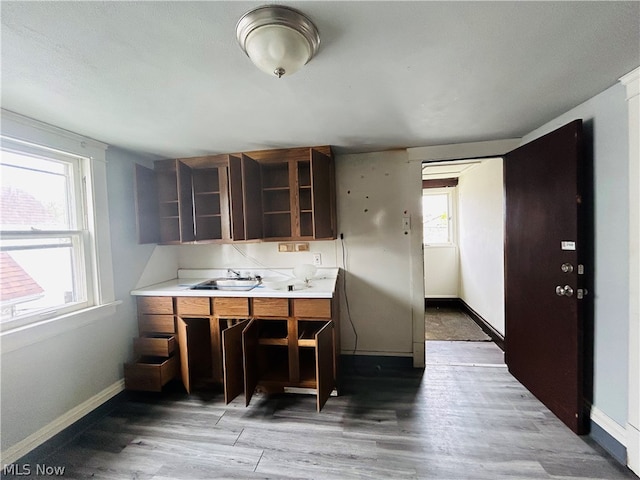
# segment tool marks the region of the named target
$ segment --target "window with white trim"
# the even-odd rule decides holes
[[[453,206],[452,189],[424,189],[422,198],[423,214],[423,243],[426,245],[438,245],[454,243],[453,218]]]
[[[1,319],[2,326],[20,326],[94,306],[94,275],[92,271],[95,255],[90,227],[87,194],[88,159],[41,147],[3,139],[0,162],[0,174],[2,189],[0,217],[1,229],[0,257]]]

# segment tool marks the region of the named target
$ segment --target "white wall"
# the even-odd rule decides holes
[[[352,321],[358,334],[358,353],[365,354],[414,356],[414,365],[424,364],[424,297],[422,248],[421,165],[419,161],[408,161],[406,150],[339,156],[336,163],[339,231],[343,233],[346,247],[346,281]],[[354,335],[349,326],[345,308],[341,312],[344,353],[351,353],[354,347]],[[406,233],[402,228],[402,216],[410,216],[412,228]]]
[[[221,268],[236,267],[245,269],[269,267],[276,268],[290,268],[300,264],[313,264],[313,253],[321,253],[322,267],[340,267],[338,256],[337,241],[318,241],[310,243],[310,252],[278,252],[278,242],[218,244],[184,245],[177,248],[178,252],[178,261],[180,268]]]
[[[137,334],[136,314],[129,291],[133,289],[153,250],[153,246],[136,245],[133,188],[133,161],[146,162],[146,160],[131,153],[111,148],[107,153],[107,181],[116,300],[122,301],[113,314],[97,319],[79,319],[76,328],[51,333],[34,342],[16,349],[6,347],[6,337],[3,337],[1,384],[2,449],[4,462],[15,460],[5,456],[7,452],[20,455],[26,453],[17,446],[36,447],[42,435],[56,433],[55,426],[64,424],[71,411],[87,401],[108,391],[112,394],[122,388],[123,362],[132,357],[132,338]]]
[[[628,121],[624,86],[617,84],[522,138],[525,144],[575,119],[582,118],[585,125],[585,139],[589,155],[591,148],[594,162],[595,204],[595,238],[594,291],[589,293],[594,297],[595,320],[594,385],[594,406],[621,426],[627,423],[627,394],[629,303],[628,293],[629,271],[628,253],[629,249],[628,228],[629,221],[628,176]]]
[[[459,298],[459,258],[458,247],[455,243],[454,245],[424,245],[424,268],[425,298]]]
[[[485,160],[464,172],[459,178],[458,191],[458,230],[460,258],[460,285],[459,290],[460,298],[500,333],[504,336],[505,328],[504,301],[504,216],[502,158]]]
[[[629,363],[628,367],[629,375],[628,402],[629,410],[625,435],[627,447],[628,465],[635,473],[640,475],[640,66],[621,78],[621,84],[625,86],[627,95],[629,144],[629,344]]]

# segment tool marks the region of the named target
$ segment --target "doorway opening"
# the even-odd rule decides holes
[[[427,363],[455,362],[505,365],[501,349],[504,336],[503,211],[502,157],[425,163],[422,168],[423,196],[422,195],[425,287],[425,334]]]

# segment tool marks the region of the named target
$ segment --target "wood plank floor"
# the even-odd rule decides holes
[[[247,409],[240,398],[225,406],[221,394],[187,396],[178,389],[159,395],[133,394],[113,409],[63,447],[38,461],[49,466],[65,466],[64,478],[167,480],[228,478],[265,479],[512,479],[621,479],[638,478],[602,451],[587,437],[576,437],[508,373],[501,361],[501,352],[490,342],[427,342],[428,364],[426,370],[377,370],[374,377],[355,371],[345,372],[342,396],[330,398],[321,413],[315,413],[315,397],[306,395],[255,396]]]

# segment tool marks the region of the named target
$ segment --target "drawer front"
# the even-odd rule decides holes
[[[173,314],[173,297],[143,297],[137,297],[138,313],[155,314]]]
[[[272,316],[277,317],[289,317],[289,299],[285,298],[253,298],[253,316],[266,317]]]
[[[214,297],[213,302],[213,310],[214,315],[225,317],[234,316],[249,316],[249,298],[238,298]]]
[[[177,376],[178,370],[178,357],[174,356],[169,358],[145,357],[141,357],[134,363],[128,363],[124,365],[125,388],[129,390],[154,391],[159,392],[166,383]]]
[[[145,314],[139,316],[139,330],[140,334],[151,333],[175,333],[174,315],[143,315]]]
[[[174,335],[166,334],[148,334],[143,337],[135,338],[134,341],[134,352],[140,356],[146,356],[169,357],[176,349],[176,340]]]
[[[331,299],[293,299],[293,315],[297,317],[318,318],[331,318]]]
[[[179,315],[200,315],[207,316],[211,314],[211,302],[209,297],[176,297],[176,313]]]

